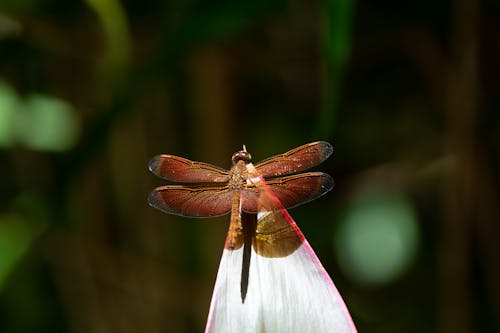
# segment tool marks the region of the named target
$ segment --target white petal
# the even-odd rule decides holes
[[[240,292],[241,269],[243,253],[243,248],[231,251],[224,249],[211,302],[210,311],[205,332],[271,332],[275,333],[284,332],[289,333],[320,332],[356,332],[355,326],[341,297],[329,276],[324,269],[308,243],[304,241],[300,247],[290,255],[282,258],[266,258],[259,255],[252,250],[249,272],[248,292],[243,304]]]

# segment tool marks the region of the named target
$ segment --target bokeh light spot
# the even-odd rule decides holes
[[[18,137],[25,145],[34,150],[59,152],[67,150],[73,146],[78,135],[79,129],[79,121],[73,109],[67,102],[50,96],[42,95],[33,95],[27,98],[23,111],[18,118]]]
[[[419,241],[419,233],[416,216],[410,201],[403,193],[395,191],[389,191],[382,189],[372,189],[359,193],[352,201],[336,235],[336,241],[337,253],[341,267],[345,274],[360,284],[365,285],[379,285],[388,283],[398,277],[411,265],[418,249]]]

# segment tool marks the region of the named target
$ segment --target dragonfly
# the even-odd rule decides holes
[[[211,217],[230,214],[230,222],[213,294],[205,332],[258,332],[262,331],[283,332],[332,332],[356,332],[355,328],[346,306],[331,279],[295,222],[286,209],[317,199],[331,190],[334,184],[332,177],[324,172],[303,172],[327,160],[333,154],[333,147],[328,142],[316,141],[253,164],[251,155],[244,146],[232,156],[232,166],[230,170],[172,155],[157,155],[149,162],[149,170],[159,177],[174,183],[155,188],[148,197],[149,205],[166,213],[189,217]],[[318,318],[304,318],[303,325],[297,325],[297,319],[317,307]],[[282,320],[268,319],[279,316]]]

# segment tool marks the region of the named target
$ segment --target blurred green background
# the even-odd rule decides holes
[[[337,183],[333,193],[290,211],[341,291],[360,332],[500,332],[500,196],[499,191],[500,149],[500,4],[499,0],[471,1],[354,1],[350,0],[294,1],[238,1],[0,0],[0,332],[201,332],[204,326],[229,218],[192,219],[169,216],[147,206],[148,191],[163,183],[147,171],[148,160],[158,153],[169,153],[229,168],[231,154],[245,143],[256,161],[315,140],[327,140],[335,146],[334,157],[318,168],[331,174]]]

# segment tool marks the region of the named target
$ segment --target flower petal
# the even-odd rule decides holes
[[[267,258],[259,255],[252,249],[249,269],[248,286],[246,297],[243,303],[240,293],[240,280],[242,269],[242,262],[244,249],[232,250],[224,249],[212,298],[210,311],[205,332],[285,332],[289,333],[318,332],[357,332],[354,324],[344,303],[333,282],[308,243],[304,241],[292,254],[279,258]]]

